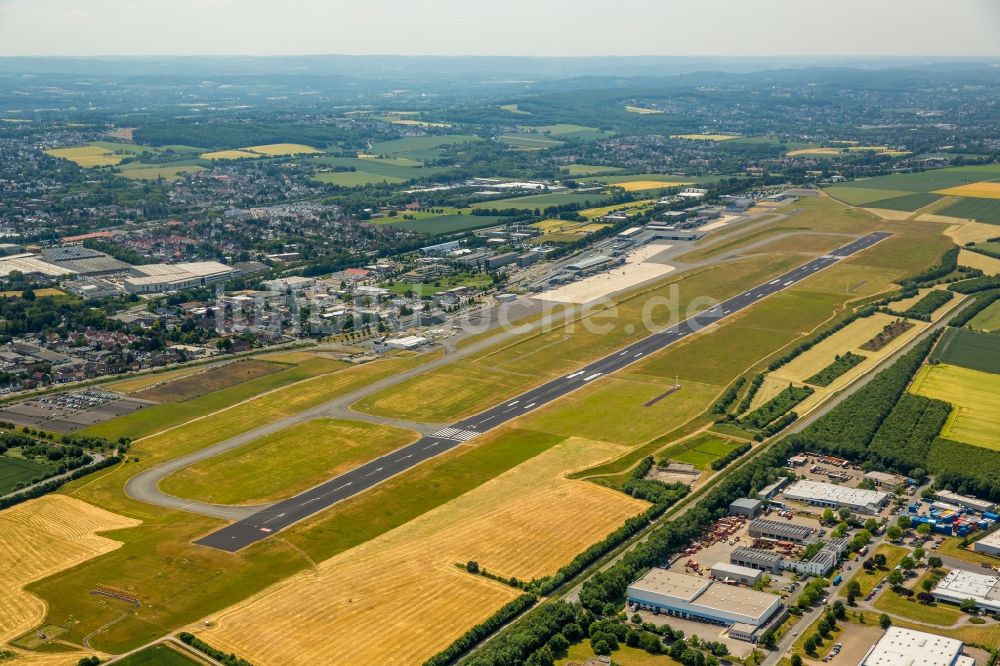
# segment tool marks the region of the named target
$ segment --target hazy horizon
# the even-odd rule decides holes
[[[964,0],[952,21],[929,21],[942,7],[936,0],[842,0],[831,10],[829,5],[804,6],[800,0],[760,0],[750,3],[727,0],[623,0],[613,6],[594,0],[550,0],[544,3],[521,0],[474,4],[457,0],[430,0],[419,5],[401,0],[369,0],[342,8],[321,0],[173,0],[169,3],[135,0],[0,0],[0,56],[271,56],[334,55],[594,57],[637,56],[760,57],[1000,57],[1000,4],[992,0]]]

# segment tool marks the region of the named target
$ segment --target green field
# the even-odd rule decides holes
[[[408,137],[385,141],[374,144],[369,151],[372,155],[408,155],[438,151],[443,147],[481,141],[479,137],[468,135],[428,135]]]
[[[889,589],[885,589],[874,602],[874,608],[907,619],[927,624],[945,626],[951,626],[963,617],[963,613],[956,607],[942,603],[935,603],[930,605],[919,603],[913,598],[905,598]],[[918,584],[917,591],[921,589]]]
[[[738,447],[741,443],[734,440],[726,439],[711,433],[703,433],[690,439],[671,446],[662,452],[662,458],[669,460],[692,464],[698,469],[703,470],[708,468],[712,462]]]
[[[163,644],[157,644],[135,653],[115,663],[119,666],[181,666],[198,665],[202,663],[186,656],[178,650]]]
[[[1000,300],[992,304],[973,318],[970,323],[973,328],[977,330],[989,332],[1000,332]]]
[[[410,443],[418,438],[418,434],[386,426],[356,421],[322,419],[293,426],[179,471],[164,479],[159,486],[167,493],[180,497],[224,504],[260,503],[279,500],[307,489],[335,476]]]
[[[554,193],[540,194],[474,203],[472,208],[483,208],[490,209],[495,208],[500,210],[513,208],[520,209],[544,209],[548,207],[569,204],[576,204],[586,207],[596,206],[601,204],[608,198],[599,193],[587,193],[560,192]]]
[[[936,194],[919,192],[895,197],[873,201],[867,204],[867,207],[890,210],[895,210],[907,212],[914,212],[940,200],[942,196]]]
[[[870,573],[863,568],[859,568],[858,572],[850,579],[860,584],[862,598],[875,588],[878,583],[885,578],[892,569],[910,552],[906,548],[883,543],[868,556],[872,557],[877,554],[883,554],[886,558],[886,567],[881,570],[875,569]],[[847,585],[842,585],[839,591],[839,596],[846,598],[848,596]]]
[[[158,166],[134,165],[130,163],[127,168],[119,168],[118,171],[124,178],[143,180],[156,180],[161,178],[167,181],[172,181],[177,180],[184,174],[196,173],[205,169],[203,167],[195,165],[179,165],[175,166],[165,165]]]
[[[561,170],[574,177],[580,176],[593,175],[610,174],[622,171],[623,169],[619,167],[580,164],[563,166]]]
[[[940,434],[944,438],[1000,452],[1000,410],[996,410],[996,397],[1000,392],[1000,375],[993,374],[942,363],[923,367],[914,380],[910,391],[920,395],[945,401],[951,404],[953,408]]]
[[[834,190],[844,187],[909,192],[920,192],[924,193],[972,183],[1000,178],[1000,165],[990,165],[986,166],[973,166],[953,167],[909,173],[894,174],[857,180],[846,186],[836,185],[827,189],[827,191]]]
[[[1000,225],[1000,199],[973,198],[963,197],[958,201],[937,211],[939,215],[962,218],[969,218],[991,224]]]
[[[0,455],[0,496],[4,495],[13,491],[18,483],[26,482],[35,477],[52,471],[51,467],[32,461]]]
[[[444,168],[423,167],[421,161],[396,157],[380,159],[367,159],[325,156],[318,156],[309,160],[309,164],[321,165],[321,167],[333,167],[352,168],[359,172],[403,180],[433,176],[448,171]]]
[[[544,135],[529,133],[518,133],[514,134],[503,135],[498,138],[499,142],[524,150],[538,150],[560,146],[563,142]]]
[[[346,171],[344,172],[320,172],[315,175],[314,179],[323,183],[335,185],[342,187],[355,187],[373,184],[397,184],[405,181],[403,179],[395,177],[375,174],[363,171]]]
[[[872,202],[883,200],[889,200],[899,196],[899,190],[869,188],[858,185],[857,181],[849,185],[839,185],[826,188],[826,192],[831,196],[846,203],[857,206],[870,205],[877,208]]]
[[[947,330],[933,353],[934,358],[943,363],[956,365],[988,373],[1000,374],[1000,335],[951,328]]]
[[[418,296],[434,294],[454,287],[465,286],[472,288],[486,288],[492,284],[492,280],[488,274],[459,274],[441,278],[430,283],[387,282],[380,285],[399,295],[403,295],[410,291]]]

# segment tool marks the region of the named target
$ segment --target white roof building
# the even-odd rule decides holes
[[[204,261],[202,262],[184,262],[173,264],[153,264],[133,266],[130,270],[133,275],[123,281],[126,290],[132,293],[157,293],[207,285],[226,280],[234,276],[236,271],[231,267],[215,261]]]
[[[813,505],[838,508],[845,507],[858,512],[870,514],[875,514],[886,504],[889,498],[889,493],[853,488],[826,483],[803,480],[797,482],[784,491],[785,498],[790,500],[799,501]]]
[[[993,574],[985,574],[959,569],[954,569],[945,576],[931,592],[937,600],[956,604],[960,604],[967,599],[973,599],[978,609],[994,612],[1000,612],[1000,576]]]
[[[974,551],[982,553],[996,557],[1000,557],[1000,530],[996,530],[975,542],[973,546]]]
[[[945,490],[935,491],[935,495],[941,500],[962,507],[971,509],[980,512],[991,512],[996,508],[996,504],[987,500],[983,500],[962,495]]]
[[[890,626],[882,637],[867,653],[859,666],[975,666],[975,660],[971,657],[963,654],[964,645],[962,641],[924,632]]]

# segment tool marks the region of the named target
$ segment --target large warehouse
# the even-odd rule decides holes
[[[203,261],[201,262],[183,262],[175,264],[153,264],[133,266],[131,270],[132,276],[124,279],[124,286],[128,292],[137,294],[158,293],[209,285],[231,279],[237,273],[232,267],[213,261]]]
[[[651,610],[677,617],[729,627],[730,636],[755,643],[768,624],[781,615],[780,597],[742,587],[736,587],[695,576],[654,568],[628,588],[628,602],[643,610]]]
[[[868,652],[859,666],[912,666],[916,664],[923,666],[975,666],[975,660],[971,657],[963,654],[964,645],[962,641],[924,632],[892,626],[888,628],[883,636]]]
[[[996,557],[1000,557],[1000,530],[996,530],[975,542],[973,546],[974,551]]]
[[[937,600],[960,605],[965,599],[971,599],[975,602],[978,609],[996,613],[1000,611],[1000,576],[985,574],[959,569],[954,569],[947,574],[931,592]]]
[[[836,508],[847,508],[855,512],[872,515],[876,514],[885,506],[889,499],[889,493],[847,487],[828,483],[800,480],[784,491],[784,497],[789,500],[801,502],[816,506]]]

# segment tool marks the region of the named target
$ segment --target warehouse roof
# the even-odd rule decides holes
[[[893,626],[888,628],[883,636],[872,648],[861,663],[861,666],[951,666],[960,662],[963,646],[962,641],[933,634]]]
[[[853,488],[827,483],[804,480],[800,480],[784,491],[785,498],[800,498],[817,501],[822,501],[853,506],[876,506],[882,503],[888,498],[888,494],[884,492]]]
[[[752,618],[764,619],[769,610],[773,609],[777,601],[776,596],[742,587],[736,587],[711,581],[697,576],[672,572],[664,569],[654,568],[631,586],[631,589],[649,592],[679,599],[689,604],[692,608],[733,613]]]
[[[712,566],[712,570],[713,574],[717,571],[724,574],[754,578],[762,573],[760,570],[735,564],[723,562],[719,562]]]
[[[1000,530],[996,530],[978,540],[976,543],[982,544],[996,548],[1000,548]]]
[[[751,532],[756,531],[781,535],[803,539],[812,534],[813,530],[810,526],[787,522],[782,522],[759,518],[750,522],[749,527]]]

